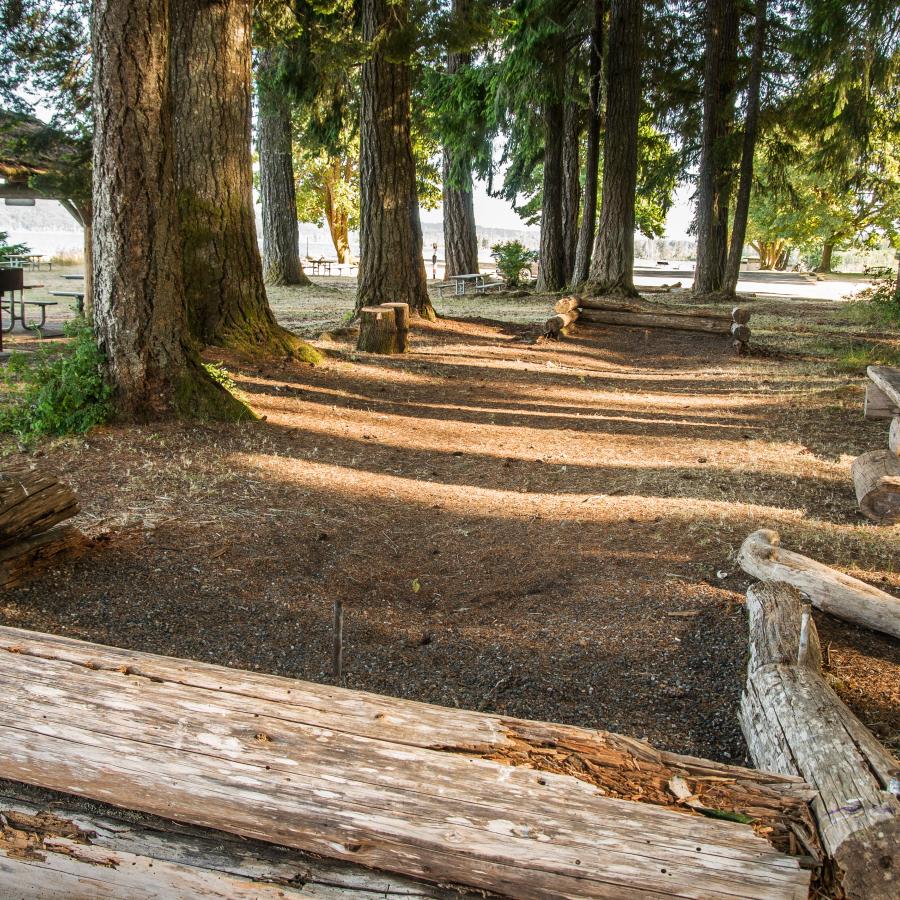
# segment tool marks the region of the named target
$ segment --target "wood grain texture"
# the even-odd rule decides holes
[[[900,521],[900,460],[891,449],[867,452],[856,458],[851,465],[851,473],[860,510],[869,519],[879,524],[893,524]]]
[[[747,536],[738,553],[738,562],[745,572],[762,581],[779,581],[792,585],[805,594],[816,608],[845,620],[900,638],[900,599],[851,576],[845,574],[803,555],[780,547],[780,535],[773,530],[761,529]]]
[[[578,741],[598,754],[660,753],[631,739],[540,723],[525,723],[111,648],[5,628],[0,630],[0,776],[406,875],[462,883],[514,897],[806,897],[810,875],[746,826],[602,795],[596,785],[570,775],[496,759],[529,748],[566,759],[576,751],[555,749]],[[710,790],[753,790],[754,803],[789,806],[803,793],[798,781],[742,770],[679,756],[698,791],[707,777]],[[636,776],[643,768],[633,756],[629,774]]]
[[[747,592],[747,608],[750,621],[751,656],[741,706],[741,725],[754,761],[759,766],[801,776],[818,791],[812,802],[825,849],[835,865],[844,892],[850,900],[877,900],[897,897],[900,880],[900,864],[896,851],[900,837],[900,802],[885,789],[898,762],[857,719],[823,679],[815,653],[798,661],[801,599],[796,588],[778,581],[752,586]]]
[[[39,533],[77,514],[79,510],[77,498],[71,488],[53,475],[34,470],[9,469],[0,473],[0,546],[18,541]]]

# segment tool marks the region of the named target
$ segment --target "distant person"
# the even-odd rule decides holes
[[[432,268],[432,277],[435,281],[437,276],[436,277],[437,255],[437,250],[438,246],[437,243],[433,243]]]

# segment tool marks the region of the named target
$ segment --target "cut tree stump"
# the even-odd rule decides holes
[[[578,298],[574,297],[565,297],[558,300],[554,306],[554,311],[557,313],[565,313],[575,309],[578,307],[580,302]]]
[[[741,727],[756,766],[800,776],[816,790],[812,805],[825,851],[833,862],[841,888],[848,900],[897,900],[900,881],[900,801],[887,789],[898,763],[851,712],[822,677],[815,624],[804,612],[800,592],[786,583],[773,582],[751,586],[746,595],[750,629],[750,661],[740,709]]]
[[[733,322],[745,325],[749,323],[751,316],[751,311],[745,307],[735,306],[732,311],[732,320]]]
[[[77,498],[71,488],[52,475],[21,469],[15,469],[0,473],[0,546],[20,540],[41,532],[77,514],[79,510]]]
[[[394,310],[380,306],[378,307],[363,307],[360,311],[360,329],[357,347],[358,351],[382,354],[395,354],[399,352],[399,341]]]
[[[557,336],[579,319],[580,314],[578,309],[573,309],[567,312],[560,313],[548,319],[545,324],[545,333],[553,336]]]
[[[404,302],[390,302],[381,304],[380,308],[391,309],[394,311],[395,319],[395,323],[398,339],[398,352],[403,353],[408,351],[409,347],[409,337],[410,319],[409,304]]]
[[[880,524],[892,524],[900,521],[900,458],[890,450],[878,450],[865,453],[855,459],[850,467],[860,511],[869,519]]]
[[[119,806],[441,884],[453,883],[523,900],[553,898],[669,898],[806,900],[811,877],[796,854],[818,854],[817,836],[808,807],[809,787],[800,779],[666,753],[637,740],[610,733],[452,709],[8,628],[0,630],[0,778],[62,791]]]
[[[737,557],[738,562],[745,572],[762,581],[775,581],[789,583],[805,594],[816,608],[850,622],[900,638],[900,600],[860,580],[831,568],[808,557],[781,547],[779,534],[774,530],[763,529],[750,534],[743,543]]]

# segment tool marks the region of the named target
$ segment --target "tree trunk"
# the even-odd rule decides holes
[[[299,234],[292,152],[291,103],[285,95],[274,88],[268,81],[272,76],[276,61],[274,51],[265,50],[260,52],[258,86],[259,106],[257,136],[263,243],[263,276],[266,283],[276,285],[307,285],[311,283],[302,268],[299,250]]]
[[[600,116],[605,5],[604,0],[594,0],[594,19],[591,33],[589,75],[589,99],[590,105],[586,147],[584,196],[582,216],[578,236],[572,281],[573,287],[578,287],[588,279],[596,226],[596,209],[601,125]]]
[[[93,211],[91,201],[85,201],[79,204],[83,219],[84,276],[83,288],[84,292],[83,315],[87,321],[92,322],[94,305],[93,294]]]
[[[753,174],[753,163],[757,139],[763,57],[765,49],[765,40],[767,9],[767,0],[755,0],[755,25],[747,90],[746,109],[738,191],[735,206],[730,247],[723,283],[723,291],[733,296],[736,292],[747,226]]]
[[[693,290],[697,295],[719,292],[723,286],[727,249],[727,217],[728,187],[730,178],[727,151],[727,136],[731,124],[736,71],[738,14],[735,0],[706,0],[704,84],[700,166],[697,193],[697,257]]]
[[[563,146],[563,165],[562,228],[564,280],[566,284],[570,284],[573,278],[577,243],[580,199],[580,138],[582,125],[580,108],[574,99],[569,98],[565,104]],[[577,85],[577,75],[572,67],[570,81],[575,80]],[[576,87],[570,86],[573,93]]]
[[[641,96],[641,38],[643,4],[637,0],[613,0],[611,7],[607,76],[607,108],[604,150],[602,201],[599,225],[587,289],[594,294],[612,293],[627,296],[637,296],[633,281],[635,205],[637,171],[637,141]]]
[[[99,343],[107,358],[107,371],[120,417],[134,419],[169,417],[175,412],[234,418],[248,410],[207,376],[190,348],[186,324],[174,173],[168,0],[135,0],[127,4],[110,0],[95,0],[92,10],[93,100],[94,118],[93,157],[93,253],[94,321]]]
[[[276,323],[267,301],[257,238],[252,193],[251,126],[251,5],[244,0],[180,0],[172,5],[172,71],[176,147],[175,172],[183,249],[184,279],[189,327],[193,336],[202,343],[230,346],[253,352],[308,354],[310,349]]]
[[[350,254],[348,216],[345,208],[336,202],[338,195],[338,189],[341,185],[344,177],[344,166],[340,158],[336,157],[329,162],[324,181],[325,196],[324,201],[325,216],[338,262],[343,264],[350,263]]]
[[[567,281],[565,265],[566,261],[565,243],[563,231],[564,152],[565,105],[563,100],[565,87],[565,34],[561,31],[552,38],[551,59],[546,75],[550,83],[543,109],[544,152],[543,161],[543,187],[539,255],[539,274],[537,287],[538,291],[555,291],[564,287]]]
[[[823,246],[822,254],[820,262],[815,271],[818,273],[831,273],[832,269],[832,265],[833,243],[826,242]]]
[[[361,78],[360,137],[360,266],[356,310],[388,301],[408,303],[411,311],[430,319],[436,317],[427,292],[427,279],[422,251],[422,234],[410,133],[410,72],[407,62],[391,61],[384,45],[404,31],[408,22],[408,0],[363,0],[361,14],[364,41],[374,42],[373,51],[363,64]]]
[[[443,157],[443,223],[445,254],[445,276],[478,273],[478,247],[472,190],[471,161],[466,154],[445,147]],[[452,76],[471,62],[471,53],[456,53],[447,51],[447,73]],[[464,23],[471,0],[453,0],[452,11],[456,18]]]

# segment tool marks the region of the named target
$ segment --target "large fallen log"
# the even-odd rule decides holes
[[[810,878],[797,857],[818,853],[816,832],[808,809],[809,788],[799,779],[665,753],[639,741],[603,732],[457,710],[6,628],[0,630],[0,776],[331,857],[439,882],[455,882],[517,898],[769,898],[806,898]]]
[[[851,473],[860,510],[869,519],[880,524],[892,524],[900,521],[900,460],[896,454],[889,449],[867,452],[856,458],[851,465]]]
[[[564,297],[557,301],[554,306],[554,311],[558,313],[565,313],[577,308],[580,302],[578,298],[574,297]]]
[[[900,881],[900,801],[887,790],[898,763],[843,703],[821,676],[818,638],[812,618],[804,610],[800,594],[795,588],[779,581],[752,586],[746,593],[750,630],[750,659],[740,713],[741,726],[753,759],[759,767],[801,776],[817,791],[812,803],[823,846],[832,862],[843,893],[850,900],[897,900]]]
[[[77,498],[71,488],[51,475],[24,469],[12,469],[0,473],[0,546],[37,534],[77,514],[79,510]]]
[[[654,303],[635,300],[620,300],[601,297],[586,297],[579,299],[578,304],[582,309],[606,312],[618,312],[640,314],[647,314],[657,316],[673,316],[681,318],[695,318],[715,320],[724,323],[723,328],[727,331],[733,319],[732,313],[712,310],[703,310],[666,306]]]
[[[780,547],[780,535],[773,530],[763,529],[752,533],[744,541],[737,555],[738,564],[750,575],[762,581],[776,581],[789,583],[805,594],[816,608],[840,618],[900,638],[900,600],[858,579],[835,570],[806,556]]]
[[[730,317],[698,316],[656,312],[651,313],[607,310],[601,310],[591,307],[586,307],[581,309],[581,320],[593,324],[627,326],[647,328],[657,328],[730,335],[731,323]]]
[[[90,540],[79,530],[73,526],[61,525],[47,531],[10,545],[0,546],[0,589],[11,589],[20,585],[64,561],[72,560],[82,554],[90,544]]]
[[[545,324],[545,334],[557,336],[576,321],[580,318],[580,313],[578,309],[573,309],[566,312],[560,313],[549,318]]]

